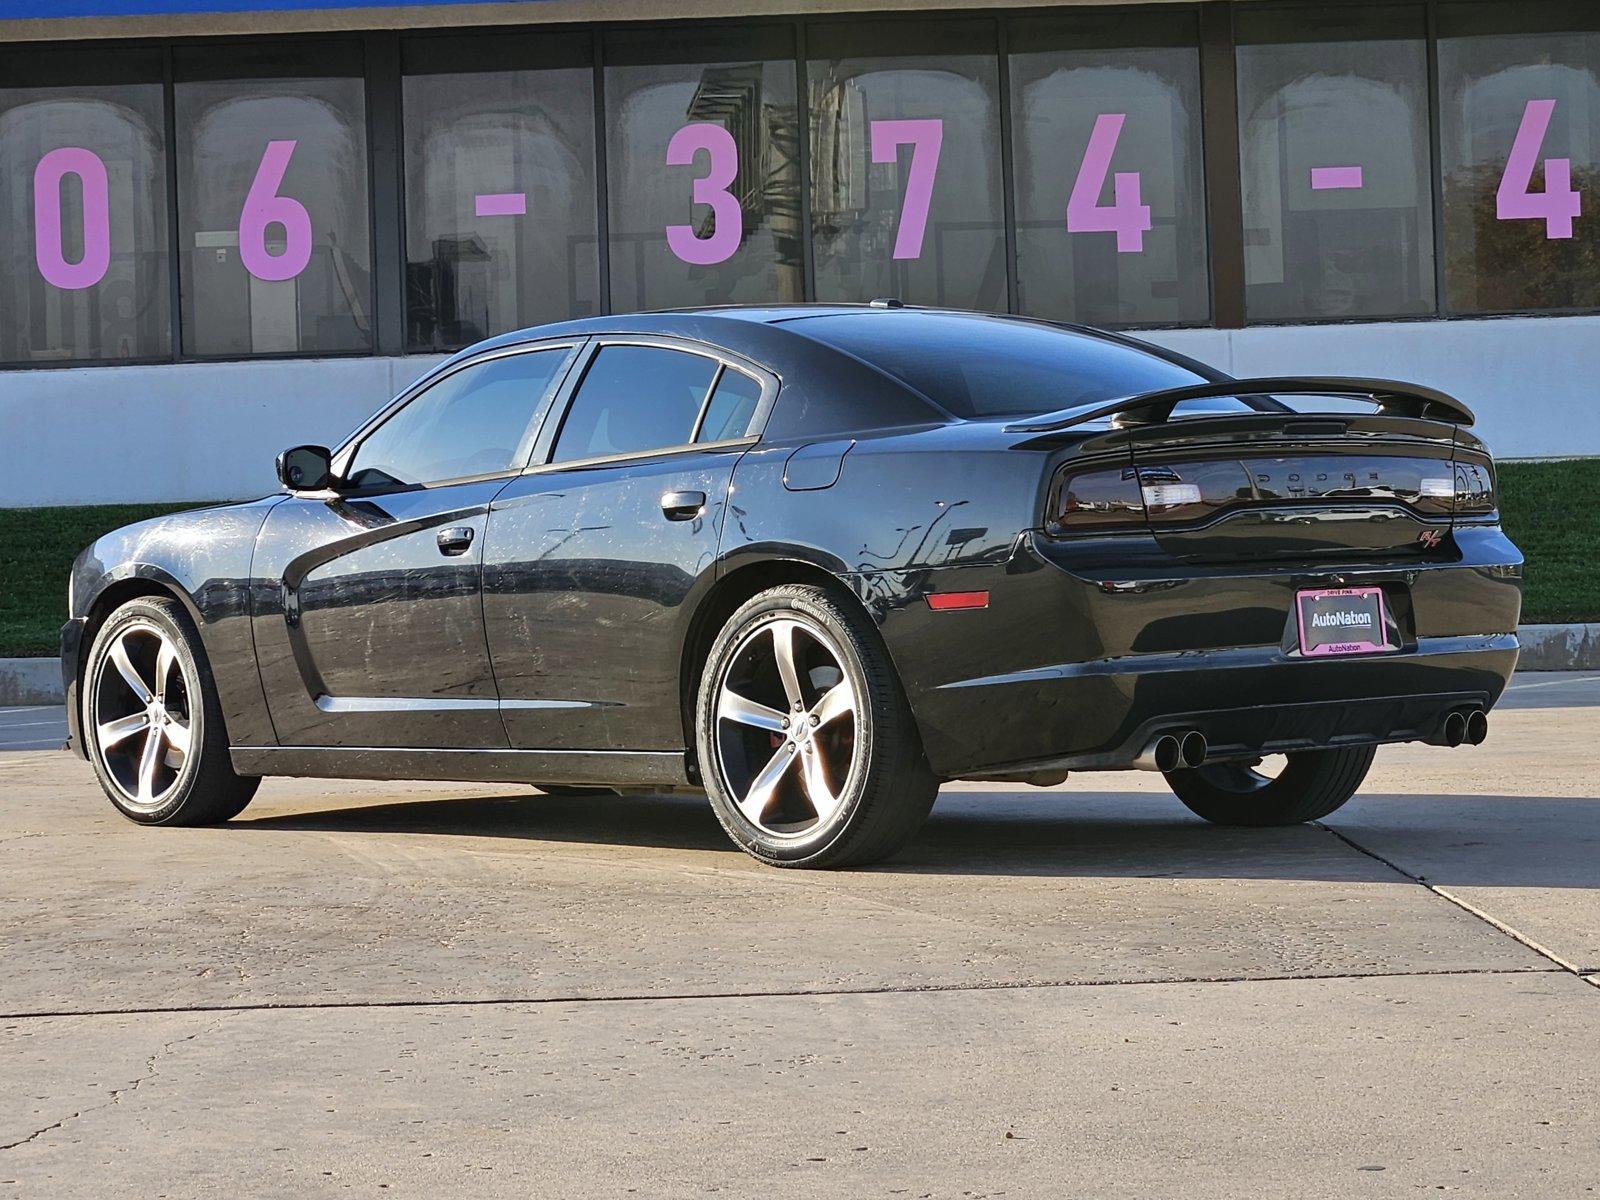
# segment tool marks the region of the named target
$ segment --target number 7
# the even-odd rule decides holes
[[[903,204],[892,257],[896,259],[915,259],[921,256],[942,140],[943,119],[901,119],[871,121],[871,159],[873,163],[894,163],[898,161],[898,146],[910,143],[913,148]]]

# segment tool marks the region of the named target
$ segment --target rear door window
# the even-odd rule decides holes
[[[691,443],[701,410],[720,364],[702,355],[659,346],[616,344],[602,346],[590,364],[566,412],[550,461],[561,462],[650,451]]]

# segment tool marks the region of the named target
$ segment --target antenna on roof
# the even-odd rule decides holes
[[[869,307],[884,309],[900,309],[905,307],[904,302],[897,298],[890,297],[872,299],[869,303]]]

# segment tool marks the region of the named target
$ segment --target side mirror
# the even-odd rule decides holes
[[[278,455],[276,462],[277,475],[281,483],[292,491],[316,491],[329,487],[332,481],[331,453],[326,446],[306,445],[287,449]]]

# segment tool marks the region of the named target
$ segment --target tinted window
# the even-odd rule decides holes
[[[719,380],[710,401],[696,441],[707,442],[741,437],[745,435],[762,393],[762,386],[759,381],[737,370],[727,369]]]
[[[1593,220],[1600,166],[1600,17],[1594,5],[1520,3],[1513,5],[1450,5],[1440,9],[1439,72],[1447,303],[1451,312],[1468,313],[1600,306],[1600,258]]]
[[[124,51],[117,56],[117,71],[31,47],[8,54],[0,64],[0,77],[15,85],[0,89],[0,161],[6,164],[0,195],[0,359],[20,363],[153,357],[170,353],[171,339],[165,132],[158,56]]]
[[[350,483],[356,487],[425,483],[506,471],[522,465],[524,436],[537,406],[569,355],[565,349],[534,352],[495,359],[459,370],[429,388],[368,436],[358,449],[349,472]]]
[[[406,42],[403,90],[405,134],[408,346],[413,349],[456,348],[504,331],[599,311],[599,288],[591,38],[544,33],[535,38],[429,38]]]
[[[809,30],[807,42],[811,146],[811,217],[817,298],[859,301],[893,295],[909,302],[998,310],[1007,305],[999,142],[999,75],[994,22],[924,20],[918,22],[821,24]]]
[[[1337,319],[1428,314],[1435,306],[1425,23],[1422,6],[1350,10],[1241,13],[1238,19],[1239,126],[1244,217],[1247,317],[1253,321]]]
[[[1010,38],[1011,130],[1016,193],[1018,291],[1023,313],[1098,324],[1189,325],[1206,320],[1210,306],[1201,150],[1200,78],[1196,20],[1192,13],[1159,14],[1100,11],[1013,22]]]
[[[688,443],[718,364],[697,354],[656,347],[615,345],[600,349],[568,410],[551,461],[564,461],[637,452]]]
[[[175,91],[184,350],[197,356],[344,352],[370,349],[373,341],[371,247],[368,193],[365,90],[359,49],[327,44],[315,53],[298,46],[292,54],[267,48],[240,50],[237,59],[212,48],[177,51]]]
[[[608,34],[604,75],[612,306],[615,311],[715,303],[802,299],[803,286],[797,104],[793,36],[787,28],[756,29],[696,29],[692,34],[659,29]]]
[[[892,312],[811,318],[791,322],[785,327],[838,347],[891,374],[959,417],[1045,412],[1156,390],[1203,382],[1194,372],[1136,348],[1027,321]]]

